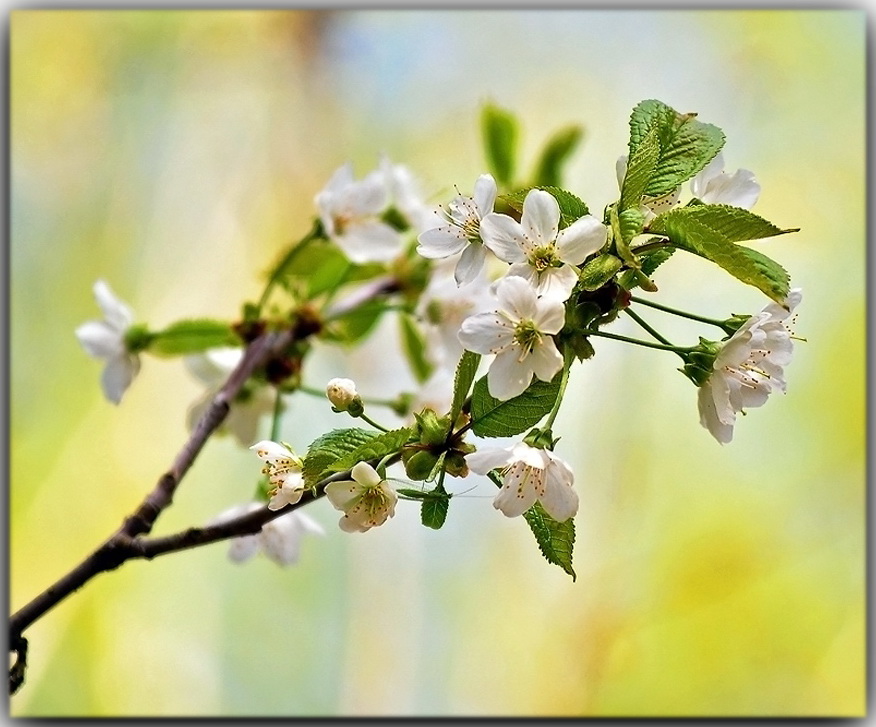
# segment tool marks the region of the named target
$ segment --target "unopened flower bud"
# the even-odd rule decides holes
[[[356,390],[355,384],[352,380],[345,378],[334,378],[327,383],[326,390],[326,395],[333,406],[334,410],[340,412],[346,411],[350,409],[353,404],[358,404],[357,408],[361,408],[361,399]]]

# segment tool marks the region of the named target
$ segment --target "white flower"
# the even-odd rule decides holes
[[[326,235],[338,245],[353,263],[384,262],[394,259],[400,252],[402,241],[398,232],[379,217],[388,207],[389,196],[384,173],[378,169],[359,181],[354,181],[352,163],[346,163],[335,172],[323,190],[315,196],[315,200]]]
[[[263,440],[250,447],[266,464],[262,469],[262,473],[268,476],[272,488],[268,509],[277,510],[288,504],[296,504],[301,498],[305,489],[302,471],[303,461],[283,445],[269,440]]]
[[[680,186],[663,195],[657,196],[643,196],[639,209],[644,216],[644,221],[646,225],[659,214],[668,210],[675,206],[679,202],[681,188]],[[628,159],[627,155],[622,155],[617,159],[616,166],[616,173],[619,189],[622,190],[623,184],[627,169]]]
[[[511,275],[496,282],[491,288],[498,299],[498,310],[471,316],[462,323],[458,338],[466,349],[482,354],[497,354],[487,373],[488,393],[501,400],[507,400],[519,395],[528,387],[534,374],[543,381],[550,381],[562,367],[563,361],[552,337],[563,328],[565,311],[562,301],[537,297],[535,290],[526,279]]]
[[[333,407],[340,411],[346,411],[350,404],[359,396],[356,390],[355,382],[347,378],[333,378],[327,383],[326,390],[326,395]]]
[[[472,281],[483,269],[486,258],[486,251],[481,237],[480,224],[483,217],[493,211],[497,193],[497,184],[490,174],[482,174],[475,183],[473,197],[457,196],[449,203],[448,223],[419,234],[417,252],[424,257],[431,259],[440,259],[462,253],[457,262],[454,275],[457,283],[461,284]]]
[[[578,508],[578,496],[573,487],[574,475],[568,464],[548,450],[535,448],[521,442],[507,448],[491,448],[483,449],[465,456],[467,464],[473,472],[484,475],[496,468],[502,468],[503,486],[494,501],[494,506],[510,518],[524,513],[538,501],[553,519],[562,522],[574,516]]]
[[[428,284],[420,297],[416,311],[418,317],[423,322],[429,358],[436,366],[452,368],[453,372],[464,349],[459,340],[458,335],[462,322],[469,316],[489,310],[494,306],[494,300],[489,291],[489,283],[484,274],[480,272],[470,281],[459,286],[445,265],[438,265],[433,270]]]
[[[585,215],[563,230],[559,231],[560,211],[556,199],[546,191],[534,189],[526,195],[520,224],[505,214],[490,213],[481,220],[480,230],[484,243],[501,259],[512,264],[507,275],[523,277],[536,286],[539,295],[565,301],[569,296],[578,279],[578,271],[574,266],[581,264],[587,257],[600,249],[607,242],[608,228],[591,215]]]
[[[351,474],[353,479],[333,482],[325,486],[326,496],[335,508],[344,512],[339,521],[340,528],[346,532],[364,532],[372,528],[383,524],[388,518],[393,516],[398,497],[396,493],[371,465],[365,462],[360,462],[352,468]]]
[[[741,168],[732,174],[724,173],[724,165],[723,154],[719,152],[716,156],[691,182],[691,193],[703,202],[709,204],[728,204],[750,210],[758,200],[761,189],[752,172]]]
[[[401,213],[415,231],[420,232],[440,224],[441,218],[434,209],[425,204],[419,183],[409,168],[401,164],[393,164],[386,155],[381,155],[380,167],[389,196],[389,204]]]
[[[189,407],[187,418],[188,429],[193,429],[231,373],[238,365],[243,355],[243,349],[228,347],[211,349],[203,353],[184,357],[184,364],[191,374],[207,387],[206,393],[197,401]],[[253,386],[248,383],[241,389],[232,404],[222,427],[232,434],[241,446],[247,446],[256,438],[259,422],[261,417],[272,412],[275,404],[275,397],[271,389],[265,386]]]
[[[140,368],[139,356],[128,351],[125,341],[125,334],[133,322],[133,314],[129,307],[115,296],[105,281],[97,280],[93,287],[94,296],[104,316],[104,321],[88,321],[77,328],[75,333],[80,343],[89,355],[106,360],[101,379],[101,385],[107,399],[115,404],[119,403],[125,390],[129,387]]]
[[[233,562],[241,563],[251,558],[260,550],[271,560],[282,566],[294,565],[299,559],[302,536],[307,534],[324,535],[324,530],[317,522],[299,510],[294,510],[264,524],[258,533],[236,537],[231,540],[228,556]],[[263,505],[253,502],[246,504],[236,505],[223,512],[211,521],[209,525],[220,524],[260,509]]]
[[[789,294],[784,307],[771,303],[760,313],[748,319],[724,344],[716,356],[711,375],[698,389],[698,406],[701,423],[721,444],[731,442],[737,412],[744,413],[744,409],[762,406],[773,391],[786,391],[784,368],[791,360],[793,348],[791,334],[784,322],[802,299],[801,289],[794,289]]]

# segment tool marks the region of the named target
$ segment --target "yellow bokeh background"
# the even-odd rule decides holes
[[[585,140],[567,170],[566,185],[599,211],[616,196],[615,159],[625,151],[629,111],[640,99],[657,98],[725,130],[727,167],[752,169],[764,188],[756,212],[799,233],[757,243],[804,289],[788,392],[740,419],[732,444],[720,447],[698,423],[695,391],[666,354],[600,340],[596,357],[575,369],[555,430],[578,479],[576,582],[543,561],[524,522],[502,518],[491,506],[489,485],[454,500],[442,531],[423,529],[415,506],[401,503],[393,521],[360,537],[339,532],[336,512],[323,500],[307,508],[328,534],[305,541],[300,564],[284,570],[263,558],[236,567],[221,544],[127,565],[94,580],[31,627],[28,680],[9,705],[13,716],[311,716],[315,715],[858,716],[865,712],[865,22],[862,11],[775,10],[703,11],[20,11],[12,12],[10,40],[11,382],[10,607],[17,609],[89,553],[139,502],[184,442],[186,408],[202,391],[178,361],[146,357],[141,374],[117,409],[101,398],[98,363],[84,355],[72,332],[97,315],[91,284],[101,277],[153,328],[183,317],[235,318],[242,300],[256,298],[271,259],[309,228],[314,196],[337,166],[350,158],[361,175],[376,165],[380,151],[411,167],[436,205],[484,172],[477,121],[480,104],[489,98],[520,116],[525,167],[552,129],[574,121],[586,126]],[[224,438],[211,441],[157,525],[158,535],[204,522],[250,494],[258,465],[250,453]],[[659,301],[716,317],[759,310],[764,297],[700,259],[678,255],[658,273]],[[411,385],[396,357],[394,325],[385,325],[356,352],[320,347],[305,378],[316,387],[332,376],[352,376],[362,392],[383,395]],[[281,435],[301,451],[317,435],[343,423],[321,400],[294,400]],[[674,340],[694,342],[701,328],[655,313],[648,318]]]

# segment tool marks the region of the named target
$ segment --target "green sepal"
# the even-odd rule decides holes
[[[381,433],[374,431],[370,431],[357,428],[346,428],[333,430],[319,437],[312,442],[303,460],[303,475],[306,487],[313,488],[322,477],[332,473],[331,465],[337,462],[343,457],[374,438]]]
[[[192,319],[177,321],[161,331],[153,332],[149,336],[148,352],[162,356],[169,356],[199,353],[212,348],[223,347],[239,347],[242,343],[240,338],[230,327],[228,323],[209,319]]]
[[[581,269],[579,276],[581,286],[584,290],[591,291],[598,289],[614,277],[614,275],[623,267],[623,262],[617,257],[611,254],[606,253],[598,256],[588,261]]]
[[[550,383],[537,380],[518,396],[505,401],[498,400],[489,393],[486,376],[479,379],[474,386],[471,406],[472,430],[476,435],[484,437],[495,437],[514,436],[532,427],[551,411],[557,399],[562,375],[560,371]]]
[[[427,380],[434,368],[433,364],[426,358],[426,339],[417,321],[410,313],[402,312],[399,317],[403,349],[410,368],[417,382],[421,384]]]
[[[537,162],[533,176],[533,182],[537,185],[558,186],[562,185],[562,169],[565,164],[578,145],[583,135],[583,129],[580,125],[574,124],[563,128],[554,133],[546,143]]]
[[[516,164],[518,132],[518,123],[515,117],[509,112],[491,103],[487,103],[482,107],[481,118],[481,127],[487,166],[493,174],[499,186],[511,186]]]
[[[526,196],[533,189],[539,189],[550,193],[557,201],[560,211],[559,229],[563,229],[590,212],[586,204],[574,194],[564,189],[558,187],[542,185],[542,186],[527,187],[508,194],[502,195],[500,199],[517,212],[522,213]]]
[[[629,291],[638,286],[643,278],[650,282],[650,278],[659,266],[668,260],[676,249],[669,244],[659,248],[653,248],[640,253],[636,251],[645,244],[631,248],[639,261],[641,266],[640,270],[626,270],[618,277],[618,283]],[[652,238],[650,243],[661,238]],[[645,288],[647,290],[656,290],[652,283],[653,289]]]

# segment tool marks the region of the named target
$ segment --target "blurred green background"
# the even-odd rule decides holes
[[[576,368],[555,430],[578,478],[577,583],[543,561],[525,524],[493,511],[489,484],[455,500],[443,531],[422,529],[416,507],[402,503],[388,525],[361,536],[341,534],[329,502],[307,508],[328,533],[304,542],[301,564],[285,571],[263,558],[235,567],[222,543],[103,574],[31,627],[28,681],[9,707],[13,716],[330,715],[862,715],[865,704],[865,15],[859,11],[24,11],[11,14],[11,412],[10,601],[14,611],[75,564],[115,528],[166,468],[185,437],[185,408],[203,391],[178,362],[150,358],[118,409],[101,398],[98,364],[83,353],[72,331],[97,313],[90,287],[101,276],[153,327],[193,315],[234,319],[241,301],[259,295],[263,271],[282,248],[308,230],[314,196],[337,166],[351,158],[360,176],[376,165],[379,151],[412,167],[435,204],[470,186],[484,167],[477,122],[481,102],[490,99],[520,115],[527,167],[549,132],[570,121],[584,123],[587,137],[567,170],[566,185],[598,210],[616,197],[615,158],[625,152],[629,112],[639,100],[654,97],[724,128],[728,169],[751,168],[764,188],[755,212],[798,233],[757,244],[786,267],[805,292],[796,329],[804,338],[788,371],[789,392],[740,420],[732,445],[720,447],[698,423],[695,391],[667,355],[601,340],[596,358]],[[225,437],[209,444],[155,530],[158,535],[201,523],[251,494],[257,462]],[[679,255],[658,274],[661,302],[719,317],[761,309],[765,298],[699,259]],[[321,349],[307,378],[316,387],[331,376],[352,376],[364,393],[384,395],[405,385],[390,323],[356,353]],[[315,435],[344,423],[319,400],[295,401],[281,435],[302,451]],[[649,315],[674,340],[694,342],[703,329]]]

